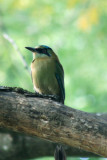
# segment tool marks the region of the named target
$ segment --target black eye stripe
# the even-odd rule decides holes
[[[43,53],[43,50],[40,48],[35,49],[40,53]]]
[[[43,54],[47,53],[47,49],[37,48],[39,49],[35,49],[40,53],[45,53]]]
[[[42,49],[43,51],[43,53],[47,53],[47,49]]]
[[[48,49],[44,48],[36,48],[36,51],[40,54],[44,54],[50,57],[51,56],[48,52]]]

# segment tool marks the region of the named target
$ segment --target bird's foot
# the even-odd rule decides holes
[[[50,95],[44,94],[40,94],[37,92],[33,93],[28,94],[28,93],[24,95],[27,97],[33,97],[46,98],[52,100],[60,102],[58,101],[60,101],[60,97],[56,95]]]
[[[40,94],[38,92],[32,93],[31,91],[29,95],[29,93],[25,94],[26,97],[38,97],[42,98],[43,96],[44,95]]]
[[[60,101],[60,97],[56,95],[49,95],[43,94],[43,96],[42,94],[43,98],[47,98],[52,100],[60,102],[58,101]]]

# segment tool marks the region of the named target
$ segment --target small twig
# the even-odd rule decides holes
[[[14,40],[6,33],[5,34],[4,32],[3,37],[10,42],[19,55],[23,63],[25,68],[26,68],[29,73],[30,73],[30,70],[28,65],[26,61],[19,48],[16,44]]]

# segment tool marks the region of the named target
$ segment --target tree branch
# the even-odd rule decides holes
[[[1,87],[0,92],[0,126],[3,127],[10,128],[15,131],[22,132],[26,133],[27,134],[36,136],[55,142],[64,144],[78,148],[103,156],[103,157],[107,157],[107,123],[106,118],[102,118],[100,115],[88,113],[73,109],[62,104],[53,101],[49,99],[46,99],[32,96],[32,93],[19,89]],[[28,96],[26,98],[26,95],[30,95]]]
[[[13,39],[10,37],[9,36],[6,32],[5,34],[4,32],[3,37],[11,43],[13,47],[17,52],[23,63],[25,68],[26,68],[29,73],[30,73],[30,70],[28,65],[24,57],[19,48]]]

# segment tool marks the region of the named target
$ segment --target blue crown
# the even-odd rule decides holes
[[[51,48],[45,45],[40,45],[43,47],[49,49],[50,48],[51,50]]]

